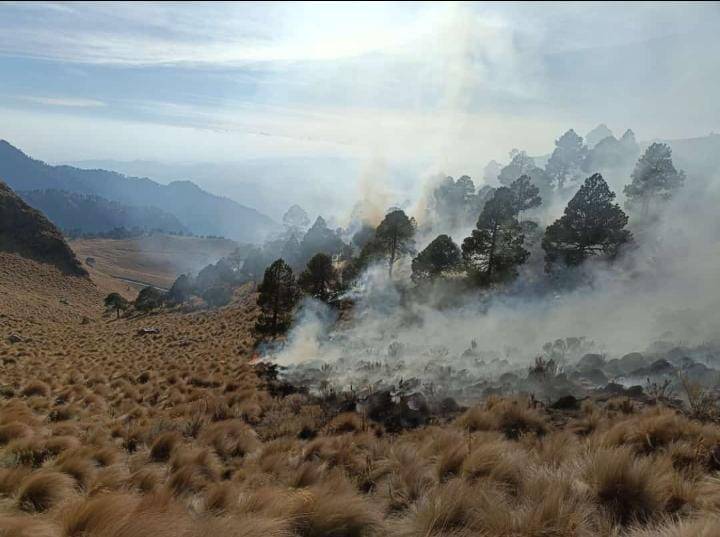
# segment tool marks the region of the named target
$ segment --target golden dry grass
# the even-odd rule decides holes
[[[4,255],[0,278],[3,308],[0,316],[2,373],[0,403],[0,535],[38,537],[142,537],[146,536],[313,537],[417,536],[590,537],[686,537],[719,535],[720,504],[720,426],[697,423],[671,409],[639,406],[616,401],[606,405],[590,404],[562,419],[522,398],[491,399],[471,408],[454,420],[392,435],[354,412],[331,413],[303,394],[276,399],[264,392],[249,363],[253,342],[249,332],[256,315],[250,287],[243,290],[228,308],[187,314],[173,312],[116,320],[102,314],[102,292],[86,280],[69,279],[47,267]],[[139,327],[158,327],[159,334],[137,336]],[[13,344],[5,338],[13,332],[23,339]]]
[[[94,278],[100,277],[125,278],[163,287],[168,289],[181,273],[195,273],[211,262],[228,255],[238,246],[232,240],[195,237],[186,237],[162,234],[154,234],[149,236],[129,239],[76,239],[68,243],[86,269],[90,270]],[[95,259],[95,267],[88,267],[85,261],[88,256]],[[124,282],[123,287],[138,287]]]

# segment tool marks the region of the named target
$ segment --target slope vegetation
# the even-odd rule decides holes
[[[32,259],[53,264],[66,273],[78,276],[83,276],[88,273],[82,267],[56,227],[41,213],[28,205],[14,193],[8,185],[0,181],[0,251],[9,252],[15,252]]]

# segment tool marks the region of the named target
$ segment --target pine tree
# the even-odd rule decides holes
[[[329,228],[326,221],[319,215],[312,227],[307,231],[300,244],[300,257],[298,262],[301,266],[307,263],[311,257],[318,253],[322,252],[332,256],[341,253],[345,245],[337,233]]]
[[[149,312],[154,309],[160,308],[163,304],[166,298],[166,293],[152,286],[147,286],[140,290],[133,306],[139,311]]]
[[[531,178],[527,175],[522,175],[509,186],[514,198],[514,214],[516,218],[519,218],[520,213],[539,206],[542,204],[542,199],[539,194],[539,188],[532,183]]]
[[[461,253],[459,248],[448,235],[440,235],[412,260],[412,279],[417,283],[422,281],[433,280],[438,277],[458,269],[461,265]]]
[[[126,310],[129,305],[128,301],[118,293],[114,292],[106,296],[104,300],[104,305],[108,310],[115,309],[117,318],[120,316],[120,312]]]
[[[170,302],[176,304],[181,304],[188,300],[194,291],[194,285],[192,279],[187,274],[181,274],[175,281],[169,291],[167,297]]]
[[[552,179],[559,190],[564,189],[567,183],[577,181],[581,176],[581,171],[588,153],[588,148],[584,145],[582,137],[576,134],[574,130],[570,129],[561,136],[555,143],[556,147],[546,165],[545,170]]]
[[[611,259],[617,255],[621,246],[631,240],[632,234],[625,227],[629,218],[614,201],[615,195],[610,189],[600,174],[595,174],[585,180],[583,185],[569,202],[563,216],[546,229],[542,244],[546,254],[546,267],[549,271],[555,262],[561,262],[569,266],[579,265],[590,256],[604,255]]]
[[[471,178],[467,175],[463,175],[456,181],[451,177],[447,177],[436,187],[432,193],[430,208],[431,214],[450,229],[454,229],[463,224],[466,220],[468,214],[472,213],[476,204],[475,195],[475,186]]]
[[[261,309],[261,313],[255,327],[258,333],[268,335],[277,335],[287,330],[291,324],[293,311],[299,299],[299,291],[291,268],[282,259],[278,259],[265,270],[264,278],[258,289],[259,294],[257,302]]]
[[[524,236],[520,225],[516,217],[516,199],[510,188],[502,187],[496,190],[494,196],[486,204],[471,235],[464,240],[462,246],[462,255],[469,274],[478,284],[485,286],[498,282],[510,280],[517,276],[517,267],[527,260],[529,252],[523,248]]]
[[[685,174],[681,171],[677,171],[672,161],[672,152],[668,145],[661,143],[652,143],[638,161],[631,176],[632,182],[624,188],[624,192],[627,198],[626,208],[630,209],[637,205],[641,206],[641,216],[647,217],[651,203],[669,200],[676,190],[684,184]]]
[[[326,254],[322,253],[318,253],[310,259],[305,270],[299,275],[298,282],[302,290],[306,293],[319,300],[327,301],[333,297],[337,290],[338,286],[338,274],[332,263],[332,258]]]
[[[375,231],[375,238],[365,246],[363,254],[369,254],[374,257],[381,257],[387,259],[389,266],[389,274],[391,278],[394,265],[402,256],[414,253],[414,237],[416,226],[414,219],[408,218],[404,211],[397,209],[388,213]]]

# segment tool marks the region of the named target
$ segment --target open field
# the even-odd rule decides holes
[[[132,290],[123,292],[133,298],[138,289],[147,284],[153,285],[166,289],[170,287],[179,274],[190,272],[195,272],[233,251],[238,246],[235,242],[225,239],[214,239],[157,234],[145,237],[129,239],[77,239],[68,243],[84,266],[93,273],[94,277],[108,276],[122,281],[122,288]],[[96,259],[94,266],[89,267],[85,260],[89,257]]]
[[[170,312],[115,320],[101,311],[102,292],[85,279],[63,277],[55,269],[3,253],[0,275],[2,310],[0,429],[0,535],[41,537],[200,536],[354,536],[377,535],[470,536],[708,536],[720,534],[720,426],[692,421],[675,410],[619,399],[600,404],[587,399],[579,410],[550,410],[524,399],[492,399],[463,411],[451,412],[416,430],[392,432],[349,407],[296,393],[271,395],[248,362],[252,356],[251,327],[257,313],[251,287],[239,289],[232,305],[218,310],[190,313]],[[158,334],[137,335],[139,328],[157,328]]]

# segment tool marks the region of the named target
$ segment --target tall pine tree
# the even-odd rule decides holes
[[[389,266],[389,275],[392,276],[393,268],[398,259],[405,255],[413,254],[415,245],[414,237],[416,228],[415,220],[409,217],[399,208],[388,213],[376,229],[374,238],[365,246],[362,256],[380,257],[387,259]]]
[[[671,198],[675,191],[683,185],[685,177],[684,172],[676,170],[672,160],[672,152],[668,145],[661,143],[652,143],[638,161],[631,176],[632,182],[623,189],[627,199],[626,208],[631,209],[639,205],[641,212],[641,216],[646,217],[650,210],[651,205],[658,202],[665,201]]]
[[[264,335],[277,335],[287,330],[291,324],[293,311],[299,299],[299,290],[291,268],[284,260],[278,259],[265,270],[264,279],[258,288],[259,294],[257,303],[262,310],[255,327],[257,332]]]
[[[516,217],[516,198],[510,188],[502,187],[496,190],[493,196],[486,204],[471,235],[464,240],[462,246],[462,253],[468,273],[472,279],[482,286],[513,279],[518,275],[517,268],[527,260],[529,252],[523,248],[524,236],[520,225]]]
[[[510,185],[510,189],[514,197],[514,205],[515,217],[519,219],[520,213],[539,206],[542,204],[542,199],[539,194],[539,188],[532,183],[531,178],[527,175],[522,175]]]
[[[617,255],[621,246],[631,240],[632,234],[625,228],[628,218],[617,203],[613,203],[616,194],[611,191],[600,174],[595,174],[585,180],[583,185],[569,202],[562,217],[547,228],[541,245],[546,254],[546,268],[550,271],[555,263],[560,262],[568,266],[578,266],[590,256],[603,255],[611,259]]]
[[[305,270],[300,275],[297,281],[304,292],[321,301],[327,301],[333,297],[337,291],[338,287],[338,274],[332,263],[332,259],[329,255],[322,253],[318,253],[310,259]]]
[[[583,165],[588,153],[587,147],[584,145],[582,137],[576,134],[574,130],[570,129],[561,136],[555,143],[556,147],[546,165],[545,171],[550,175],[558,190],[565,188],[567,183],[571,183],[577,181],[581,176]]]
[[[424,281],[433,280],[438,277],[456,270],[460,267],[462,259],[460,249],[448,235],[440,235],[412,260],[412,279],[417,283]]]

